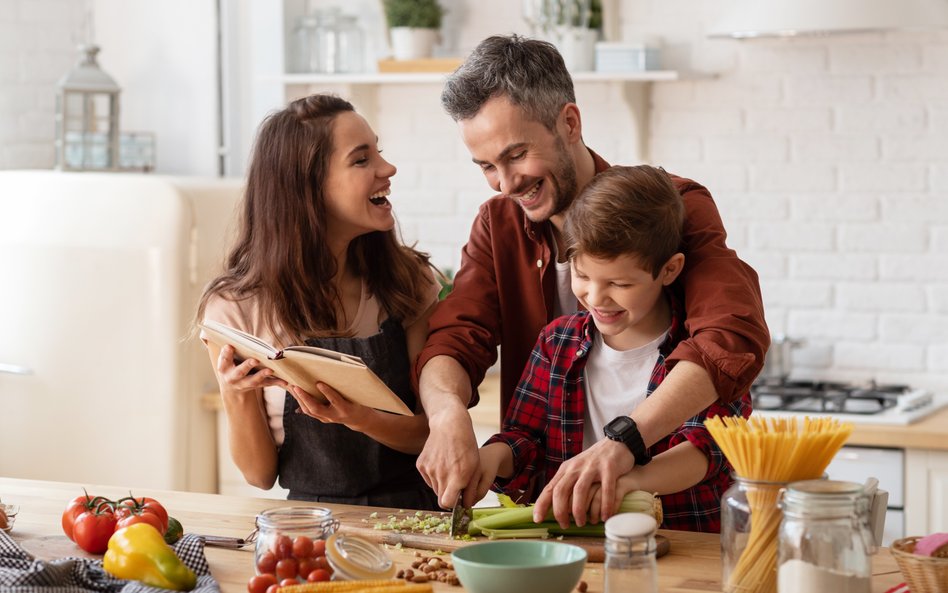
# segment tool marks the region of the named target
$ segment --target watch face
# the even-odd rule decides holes
[[[633,423],[632,419],[627,416],[619,416],[608,423],[605,428],[608,435],[620,436],[632,427]]]

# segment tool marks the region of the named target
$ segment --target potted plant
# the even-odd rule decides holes
[[[431,57],[436,43],[444,11],[437,0],[383,0],[384,11],[391,36],[391,41],[394,58],[401,60]]]

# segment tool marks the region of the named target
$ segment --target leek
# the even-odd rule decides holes
[[[604,537],[604,524],[577,526],[573,523],[566,529],[561,528],[555,521],[551,510],[543,523],[533,523],[533,504],[528,506],[473,508],[473,519],[468,526],[468,534],[473,535],[485,534],[492,539],[524,537],[545,537],[550,534],[578,536]],[[646,491],[632,491],[625,495],[620,504],[619,513],[636,512],[651,515],[660,524],[663,516],[660,498]]]

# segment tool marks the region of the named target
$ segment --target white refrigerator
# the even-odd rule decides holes
[[[51,171],[0,171],[0,476],[125,486],[134,490],[171,489],[213,492],[217,490],[216,414],[201,403],[202,395],[217,389],[204,347],[190,332],[195,309],[204,284],[218,271],[234,231],[235,210],[243,188],[241,180],[174,178],[140,174],[70,173]]]

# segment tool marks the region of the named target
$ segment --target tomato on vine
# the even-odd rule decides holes
[[[110,501],[102,501],[95,509],[84,512],[77,517],[73,526],[74,541],[85,551],[95,554],[102,554],[107,550],[108,542],[115,530],[117,521],[111,505]]]
[[[75,540],[74,533],[74,525],[77,519],[82,513],[93,510],[103,501],[108,501],[104,497],[98,496],[91,496],[84,490],[84,494],[75,498],[69,502],[63,512],[61,519],[61,524],[64,532],[70,540]]]

